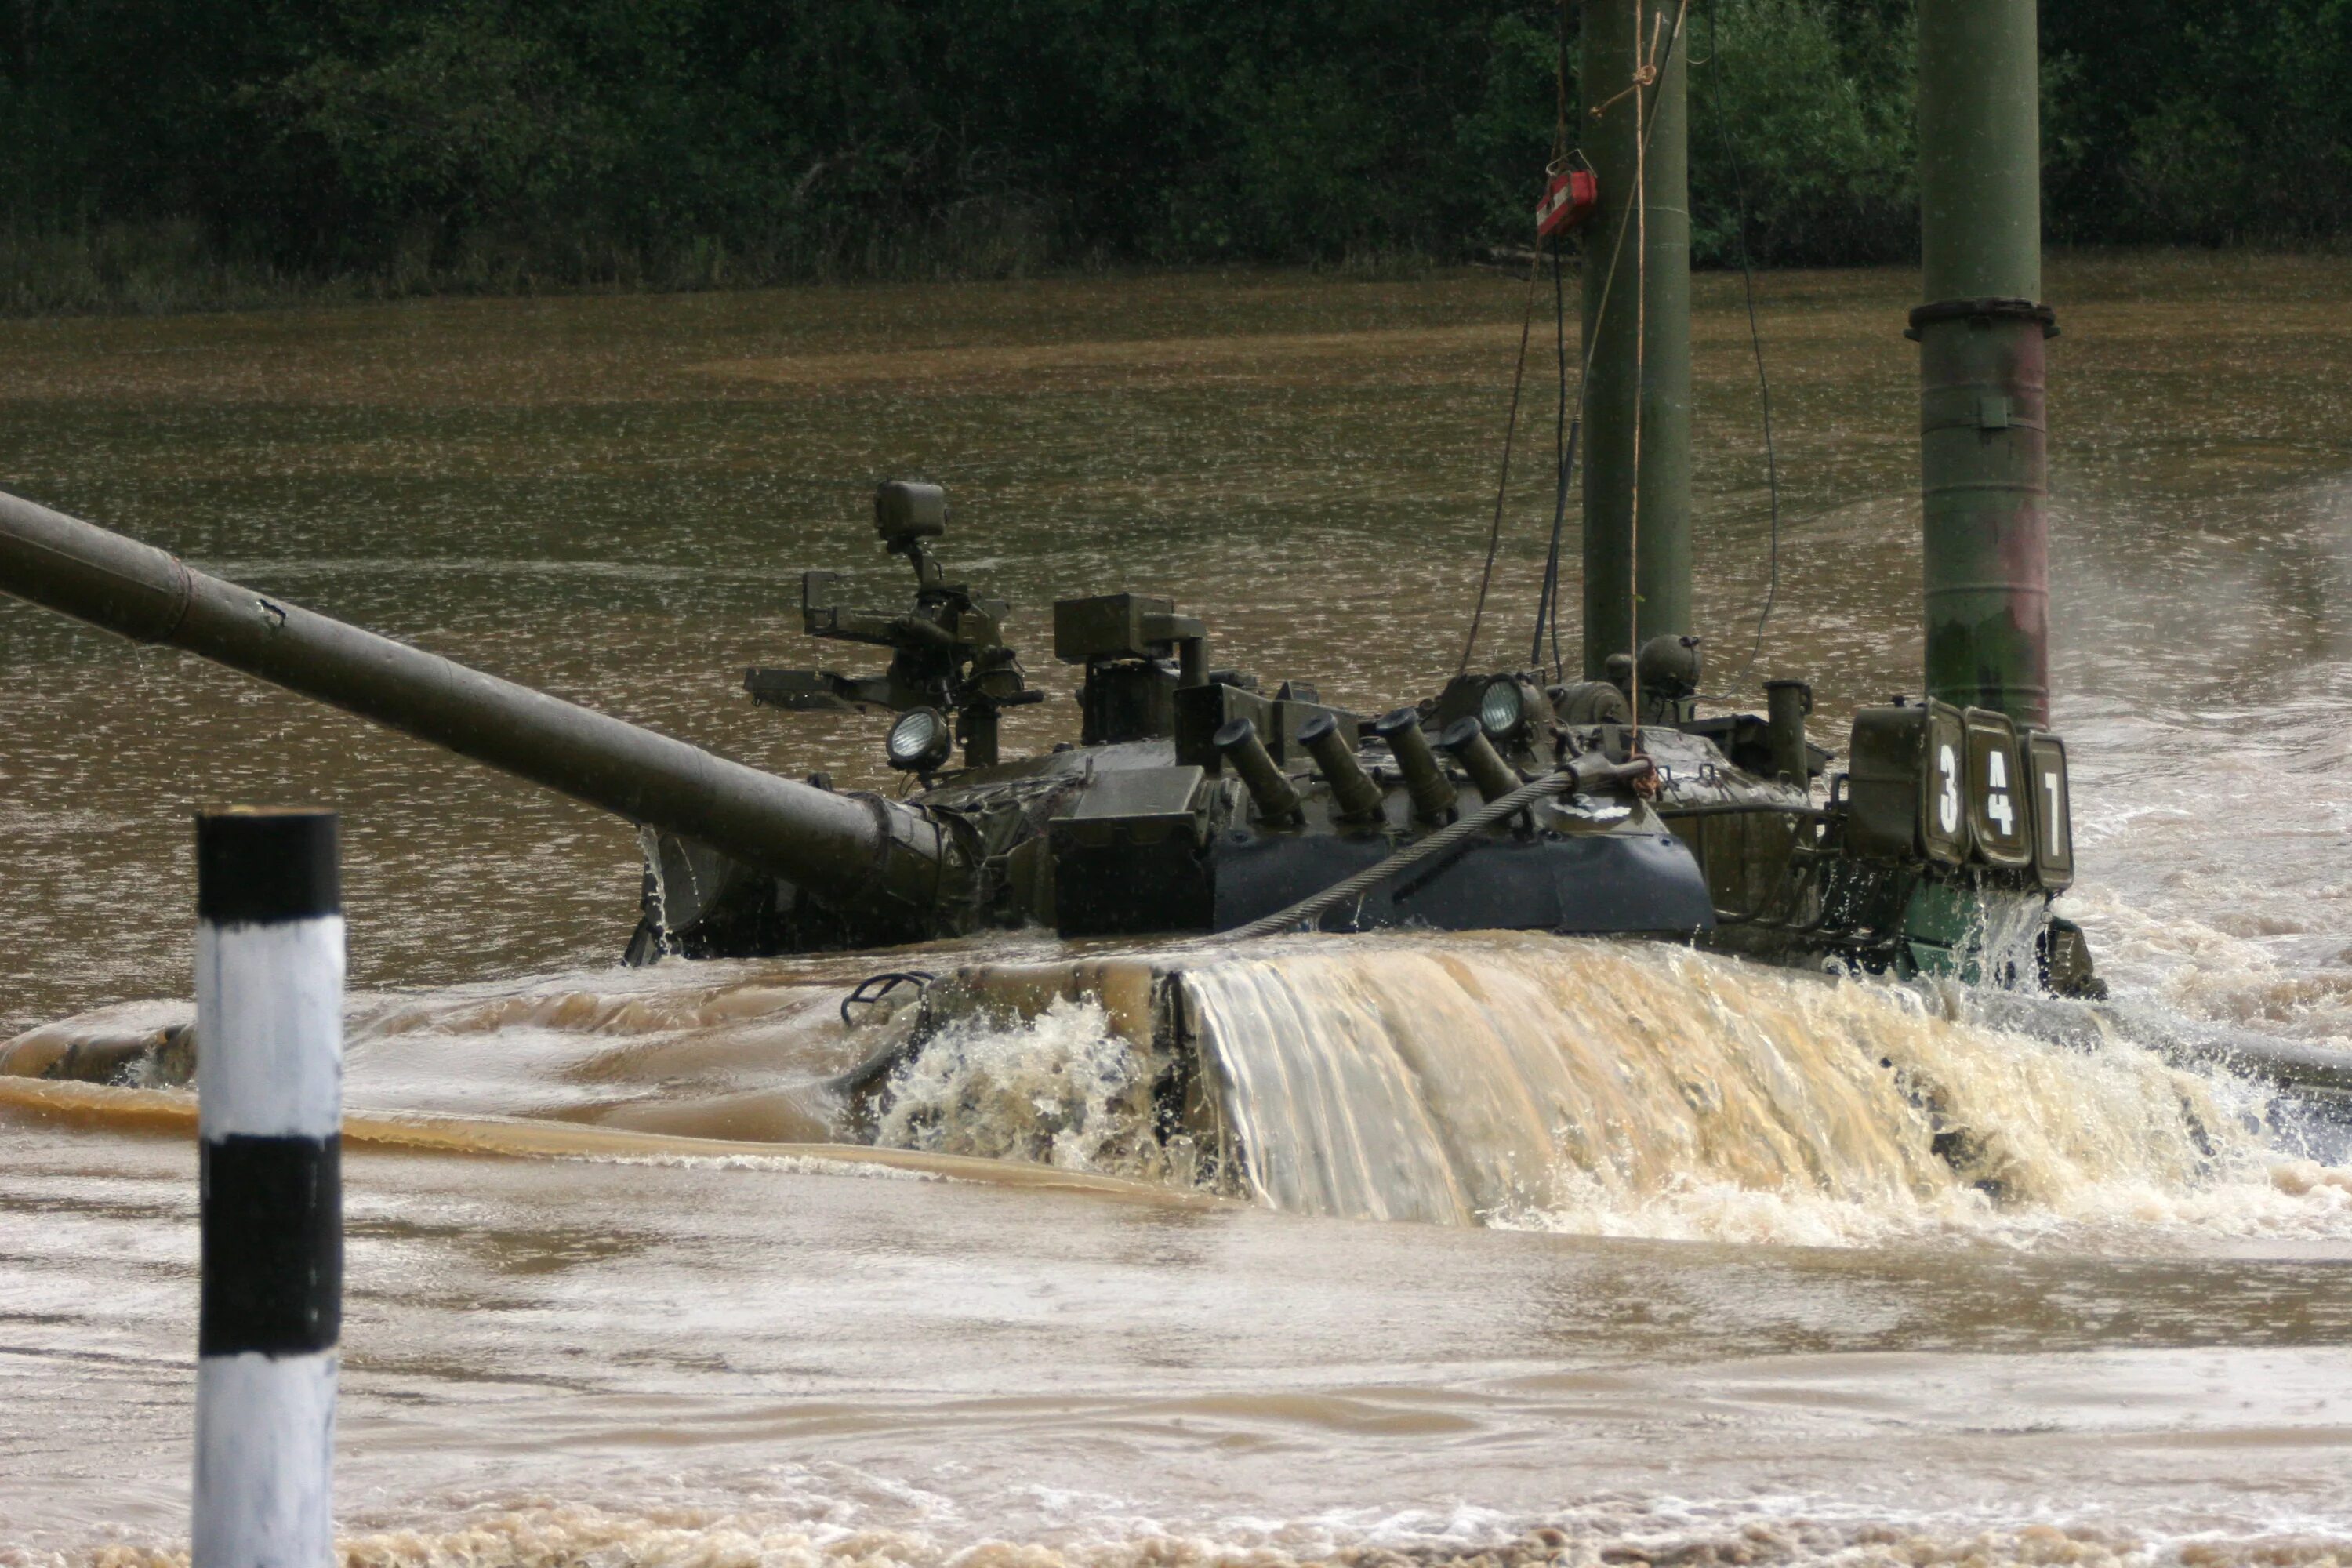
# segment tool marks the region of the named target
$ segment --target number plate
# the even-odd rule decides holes
[[[2032,781],[2031,792],[2034,864],[2042,887],[2054,893],[2070,888],[2074,872],[2071,832],[2071,805],[2065,746],[2060,736],[2036,731],[2028,738],[2026,752]]]
[[[2027,792],[2033,784],[2027,773],[2014,726],[2006,715],[1986,710],[1969,709],[1964,714],[1967,808],[1977,857],[1995,868],[2021,868],[2033,864],[2035,841],[2032,803]]]
[[[1966,735],[1961,711],[1943,703],[1929,701],[1922,757],[1921,844],[1928,859],[1951,865],[1966,858],[1969,844],[1970,827],[1966,794]]]
[[[1869,859],[1908,860],[1917,856],[1943,865],[1958,864],[1967,857],[1969,831],[1965,795],[1965,736],[1959,710],[1931,700],[1920,706],[1868,707],[1856,711],[1850,747],[1848,851]]]

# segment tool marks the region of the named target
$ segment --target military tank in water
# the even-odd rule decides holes
[[[1160,599],[1126,592],[1055,605],[1054,655],[1079,669],[1080,740],[1028,758],[998,756],[998,715],[1042,697],[999,632],[1006,606],[948,581],[929,544],[946,527],[946,497],[934,486],[888,482],[877,496],[877,531],[917,572],[915,605],[892,615],[836,604],[831,573],[807,574],[803,612],[811,633],[892,647],[884,675],[754,668],[744,679],[753,699],[792,710],[849,705],[893,710],[886,759],[920,785],[902,800],[781,778],[197,572],[170,555],[11,496],[0,496],[0,580],[12,591],[131,637],[188,650],[611,811],[641,827],[648,861],[644,904],[629,958],[745,956],[904,943],[1006,927],[1048,926],[1066,937],[1141,937],[1309,928],[1523,929],[1696,939],[1775,959],[1828,957],[1898,973],[1969,961],[1907,918],[1921,886],[1946,889],[1974,922],[2006,900],[2032,919],[2063,879],[2063,817],[2036,832],[2021,790],[2005,798],[2000,781],[2039,770],[2042,800],[2064,804],[2063,748],[1997,715],[1924,703],[1868,711],[1857,721],[1857,767],[1826,804],[1809,786],[1830,758],[1804,737],[1805,686],[1778,680],[1768,714],[1694,719],[1697,639],[1655,637],[1617,679],[1538,688],[1538,675],[1508,670],[1460,677],[1418,701],[1370,718],[1323,703],[1311,685],[1212,668],[1206,627]],[[1963,747],[1992,788],[1969,792],[1966,821],[1947,821]]]
[[[1076,738],[1034,757],[1000,754],[1002,712],[1046,699],[1005,637],[1010,609],[941,563],[949,499],[932,484],[884,482],[875,497],[876,533],[914,573],[912,604],[898,611],[848,606],[833,573],[805,574],[802,615],[811,635],[889,649],[883,673],[752,669],[750,697],[786,710],[849,706],[891,711],[886,760],[917,786],[900,799],[780,777],[206,575],[163,552],[13,496],[0,496],[0,589],[138,640],[182,648],[611,811],[643,830],[646,888],[630,958],[742,956],[903,944],[1002,927],[1045,926],[1068,938],[1160,938],[1400,926],[1626,934],[1696,942],[1769,962],[1910,976],[1944,974],[2080,997],[2099,992],[2080,933],[2049,909],[2074,876],[2065,744],[2048,728],[2044,342],[2056,329],[2041,294],[2032,0],[1924,0],[1920,33],[1925,302],[1909,318],[1922,354],[1926,692],[1856,713],[1841,770],[1806,731],[1811,689],[1794,674],[1766,682],[1762,711],[1698,714],[1702,646],[1692,625],[1684,12],[1648,1],[1584,10],[1582,143],[1599,188],[1585,252],[1582,669],[1476,669],[1375,715],[1328,704],[1313,684],[1219,668],[1207,622],[1136,591],[1063,600],[1053,607],[1053,658],[1077,670]],[[1104,980],[1090,969],[1042,983],[1046,993]]]

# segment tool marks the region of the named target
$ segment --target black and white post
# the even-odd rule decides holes
[[[192,1545],[194,1568],[325,1568],[332,1554],[331,1473],[342,1263],[340,1144],[344,942],[335,814],[326,812],[237,810],[197,817],[198,914],[196,961],[202,1267]]]

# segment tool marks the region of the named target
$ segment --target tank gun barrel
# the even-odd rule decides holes
[[[941,827],[922,814],[875,795],[836,794],[790,781],[194,570],[165,552],[0,491],[0,590],[142,643],[174,647],[516,775],[637,824],[692,839],[804,887],[820,899],[887,927],[932,920],[953,857]]]

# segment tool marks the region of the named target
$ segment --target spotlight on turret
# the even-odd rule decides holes
[[[1486,683],[1480,694],[1477,716],[1480,726],[1490,738],[1507,743],[1518,738],[1526,722],[1526,706],[1519,682],[1515,677],[1497,677]]]
[[[949,720],[939,710],[926,706],[908,710],[892,725],[886,742],[887,761],[893,769],[922,774],[937,773],[948,760],[954,745]]]

